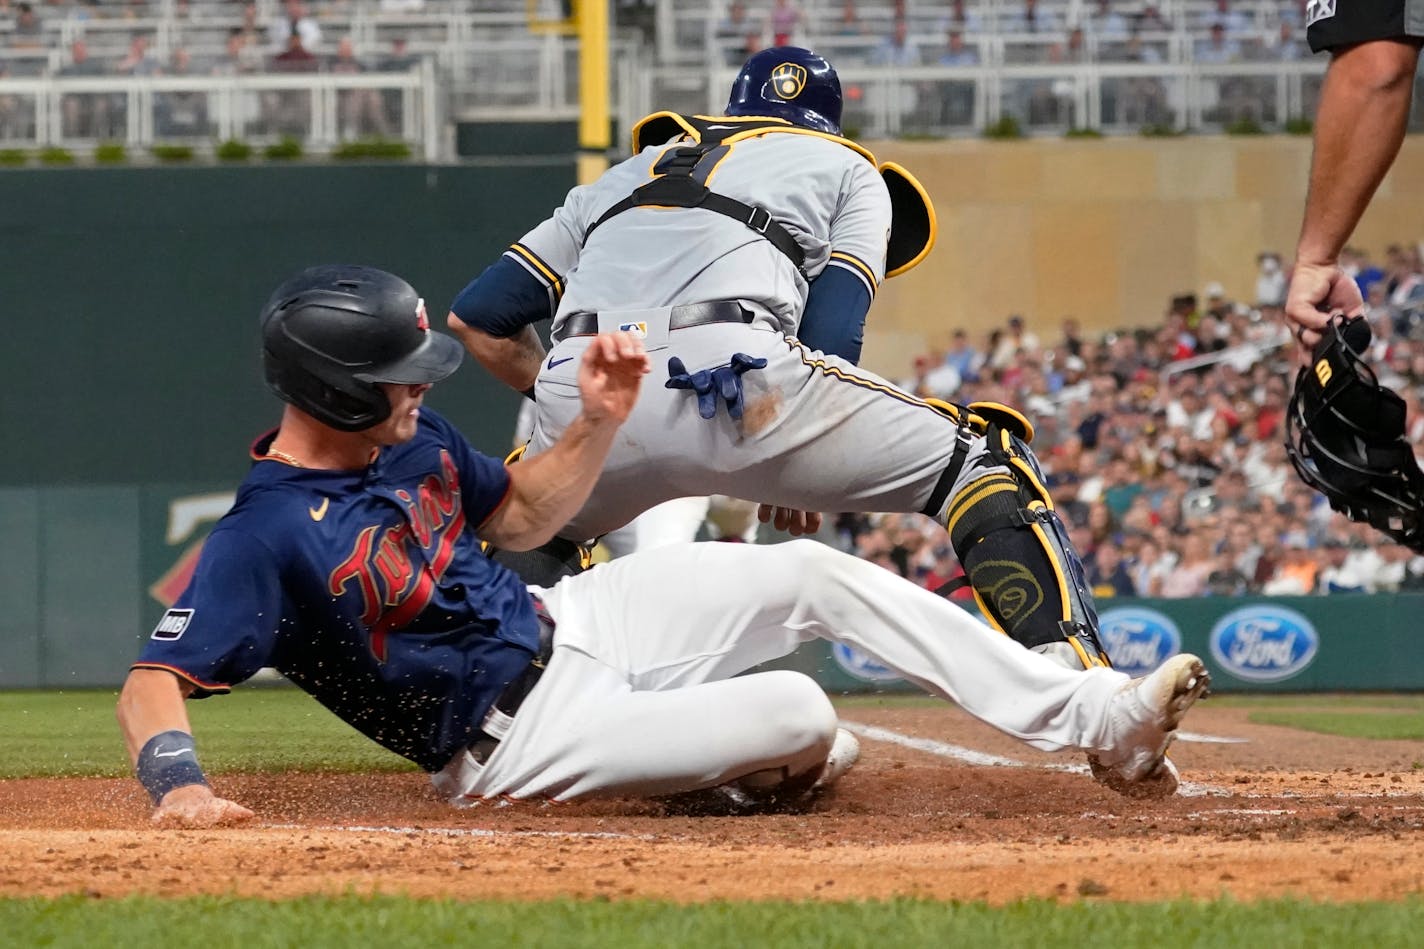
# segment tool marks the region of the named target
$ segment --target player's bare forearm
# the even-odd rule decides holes
[[[543,344],[532,326],[527,326],[516,335],[506,338],[496,337],[468,325],[452,312],[446,321],[450,329],[461,341],[469,353],[489,372],[502,382],[521,392],[533,387],[545,354]]]
[[[582,358],[578,376],[583,410],[553,446],[536,456],[510,465],[511,489],[505,502],[479,529],[480,538],[507,550],[528,550],[550,540],[586,502],[595,485],[618,430],[635,406],[643,375],[651,368],[641,340],[628,333],[605,333],[593,338]]]
[[[1335,53],[1327,74],[1316,119],[1316,133],[1305,216],[1297,251],[1297,261],[1309,265],[1333,265],[1398,152],[1405,133],[1419,48],[1418,40],[1385,40],[1363,43]]]
[[[186,712],[185,697],[192,690],[192,686],[165,670],[139,668],[130,672],[119,696],[116,713],[127,747],[131,764],[136,763],[139,752],[150,739],[164,731],[175,730],[192,733]]]
[[[613,420],[595,421],[581,415],[566,430],[562,437],[547,451],[509,466],[511,485],[508,499],[478,530],[480,537],[498,547],[508,550],[528,550],[547,542],[573,517],[588,499],[612,444],[620,423]]]
[[[139,755],[152,738],[168,732],[181,732],[191,736],[191,727],[186,713],[185,698],[193,689],[192,685],[169,672],[158,669],[134,669],[129,674],[119,697],[116,714],[128,748],[131,762],[137,769]],[[185,782],[166,791],[157,803],[151,819],[156,825],[165,827],[202,828],[242,822],[255,816],[250,810],[236,803],[219,797],[204,783]],[[202,782],[201,771],[194,776]],[[154,748],[155,754],[163,754],[160,749]]]

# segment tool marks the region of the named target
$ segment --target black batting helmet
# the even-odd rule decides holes
[[[736,116],[767,116],[785,119],[796,125],[837,136],[841,136],[842,92],[837,73],[827,60],[809,49],[785,46],[769,48],[756,53],[747,60],[733,83],[726,114]]]
[[[387,272],[359,265],[324,265],[306,269],[280,285],[263,308],[261,319],[264,369],[268,385],[282,399],[324,423],[341,431],[359,431],[378,424],[389,416],[392,407],[377,383],[422,384],[437,382],[455,372],[464,354],[458,341],[430,329],[423,301],[406,281]]]

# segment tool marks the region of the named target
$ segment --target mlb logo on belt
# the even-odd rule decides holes
[[[647,338],[647,321],[638,321],[636,322],[627,322],[618,324],[618,330],[624,332],[629,332],[642,338]]]

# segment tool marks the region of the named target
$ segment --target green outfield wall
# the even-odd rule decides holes
[[[362,262],[400,273],[425,294],[432,317],[439,320],[464,284],[560,202],[575,178],[568,159],[557,162],[452,166],[378,165],[0,170],[0,424],[6,447],[0,454],[0,486],[123,484],[183,481],[233,482],[242,476],[247,442],[275,419],[277,406],[260,379],[257,315],[268,294],[284,277],[312,263]],[[518,398],[471,366],[434,392],[430,401],[457,421],[481,449],[505,450]]]

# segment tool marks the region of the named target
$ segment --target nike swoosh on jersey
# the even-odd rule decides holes
[[[325,497],[319,507],[309,508],[309,513],[313,521],[321,521],[326,515],[329,505],[329,497]]]
[[[550,356],[547,366],[548,369],[552,369],[575,358],[573,357],[565,357],[557,360]]]
[[[188,753],[191,749],[184,748],[180,748],[173,751],[160,751],[155,749],[153,753],[153,757],[158,758],[179,756]]]

